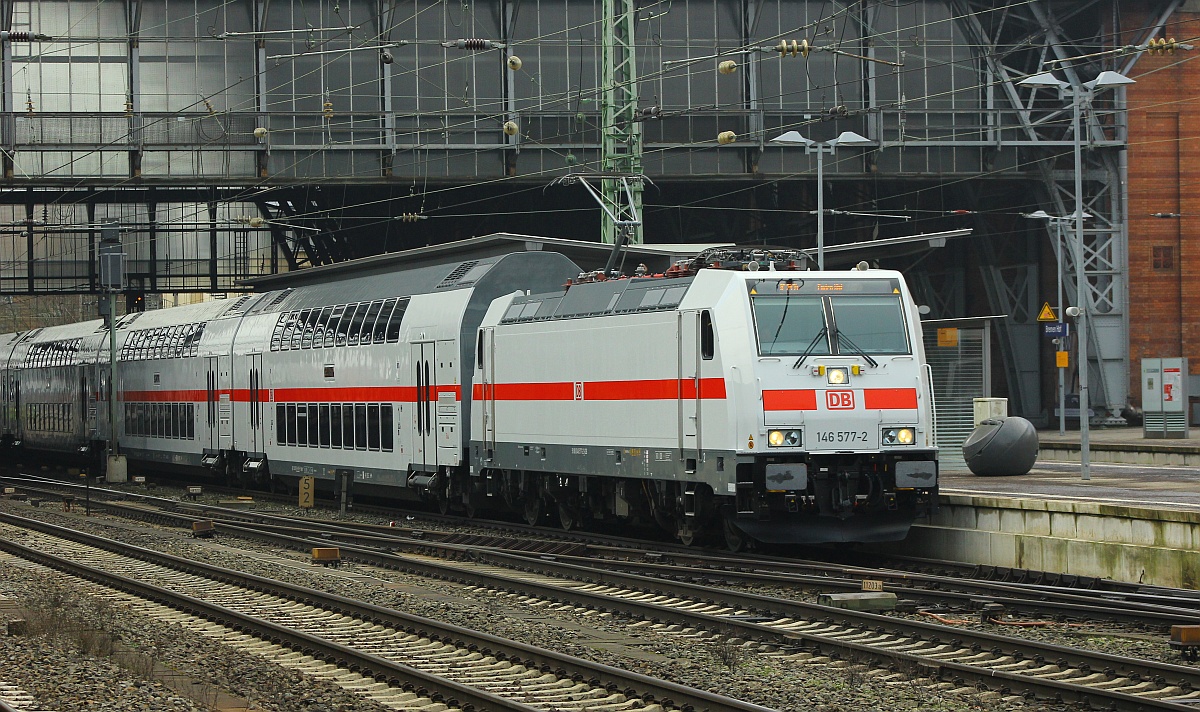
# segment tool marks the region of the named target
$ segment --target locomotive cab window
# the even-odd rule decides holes
[[[906,354],[910,352],[904,316],[898,296],[886,295],[848,295],[830,298],[840,354],[854,353],[859,350],[872,354]]]
[[[807,351],[812,355],[829,355],[831,351],[826,326],[822,298],[817,296],[777,295],[756,295],[751,300],[757,331],[759,354],[763,356],[800,354]]]

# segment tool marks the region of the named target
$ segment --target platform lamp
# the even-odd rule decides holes
[[[1076,311],[1079,347],[1078,351],[1080,428],[1081,444],[1081,479],[1090,480],[1089,406],[1088,373],[1088,351],[1087,334],[1089,314],[1086,275],[1084,260],[1084,217],[1083,196],[1081,115],[1084,102],[1091,103],[1097,93],[1105,88],[1131,84],[1135,81],[1114,71],[1103,71],[1093,80],[1078,86],[1062,81],[1049,72],[1037,73],[1018,82],[1021,87],[1058,89],[1060,98],[1072,98],[1072,107],[1074,156],[1075,224],[1074,256],[1077,294]]]
[[[1075,220],[1075,215],[1061,216],[1054,216],[1047,213],[1043,210],[1038,210],[1032,213],[1022,214],[1025,218],[1046,220],[1048,224],[1054,228],[1055,234],[1055,250],[1057,281],[1057,303],[1058,307],[1057,320],[1060,324],[1064,322],[1063,303],[1063,271],[1062,250],[1064,226]],[[1058,372],[1059,436],[1065,435],[1065,368],[1059,366]],[[1084,220],[1093,217],[1085,213]]]
[[[824,142],[818,142],[803,136],[798,131],[789,131],[770,140],[774,144],[803,145],[806,154],[817,154],[817,180],[818,184],[817,219],[817,263],[819,271],[824,269],[824,230],[823,156],[827,153],[832,155],[838,146],[874,146],[875,142],[852,131],[845,131],[835,138]]]

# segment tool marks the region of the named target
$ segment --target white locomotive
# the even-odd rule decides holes
[[[711,251],[655,276],[580,275],[578,267],[557,252],[530,251],[442,265],[329,277],[327,281],[217,302],[124,316],[116,323],[118,442],[132,467],[205,469],[249,483],[295,486],[298,477],[313,476],[322,488],[349,487],[355,493],[432,501],[445,508],[509,507],[533,525],[550,516],[567,529],[596,521],[654,521],[685,542],[714,533],[735,549],[750,540],[784,544],[902,539],[912,521],[937,506],[937,465],[930,386],[916,308],[899,273],[880,270],[817,272],[795,270],[797,254],[733,248]],[[0,336],[5,441],[41,451],[95,451],[107,438],[108,330],[97,321]]]

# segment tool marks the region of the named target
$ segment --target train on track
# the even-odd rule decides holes
[[[654,522],[684,542],[713,537],[736,549],[750,542],[793,544],[903,539],[912,521],[936,508],[938,475],[930,376],[924,357],[918,311],[900,273],[882,270],[810,271],[797,269],[801,253],[721,247],[677,263],[663,274],[587,274],[558,252],[527,251],[445,264],[331,275],[324,282],[120,317],[112,332],[102,320],[0,335],[0,427],[8,447],[81,456],[103,452],[112,431],[131,471],[175,469],[255,486],[297,487],[301,477],[314,477],[318,488],[436,503],[443,510],[507,509],[533,524],[554,520],[567,529],[595,522]]]

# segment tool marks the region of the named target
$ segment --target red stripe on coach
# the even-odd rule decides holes
[[[863,389],[863,395],[864,407],[869,410],[900,409],[916,409],[918,405],[916,389],[908,388],[895,388],[891,389]]]
[[[802,390],[763,390],[763,411],[790,411],[817,410],[816,390],[810,389]]]

